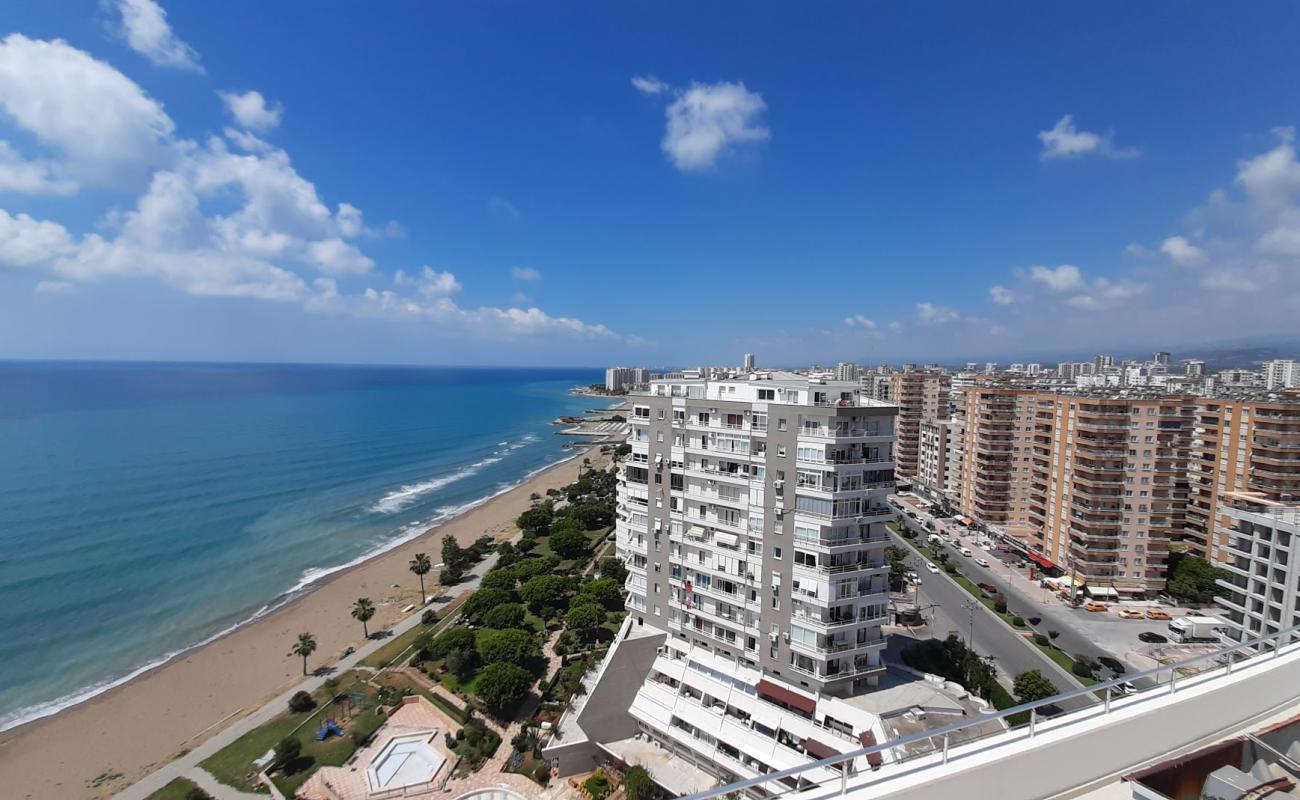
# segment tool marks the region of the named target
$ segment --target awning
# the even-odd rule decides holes
[[[1118,597],[1119,595],[1118,591],[1112,587],[1087,585],[1086,590],[1090,595],[1095,596]]]
[[[874,733],[870,730],[859,733],[859,741],[863,747],[868,747],[876,745],[877,743]],[[873,768],[880,767],[883,763],[883,758],[881,753],[877,752],[866,755],[869,765]]]
[[[1033,552],[1027,552],[1026,554],[1028,558],[1041,566],[1045,568],[1054,568],[1055,566],[1053,562],[1043,556]]]
[[[695,538],[703,539],[707,535],[705,530],[702,526],[692,525],[688,531],[689,535]]]
[[[807,754],[817,759],[829,758],[842,755],[840,751],[818,740],[812,738],[808,738],[803,740],[803,748]]]
[[[733,534],[725,532],[716,532],[714,536],[715,542],[722,545],[732,547],[737,546],[738,542],[738,537]]]
[[[792,708],[812,714],[816,707],[816,701],[797,693],[792,690],[761,678],[755,687],[759,694],[784,704]]]
[[[968,526],[973,522],[972,517],[966,516],[961,518],[961,523]]]

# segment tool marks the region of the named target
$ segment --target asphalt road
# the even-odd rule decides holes
[[[926,570],[924,559],[891,531],[895,543],[908,551],[907,564],[923,578],[919,593],[919,606],[937,605],[923,614],[930,619],[930,634],[935,638],[945,638],[953,630],[965,640],[970,636],[973,623],[974,649],[982,655],[992,656],[999,671],[1010,679],[1024,671],[1037,669],[1047,676],[1062,692],[1081,687],[1076,679],[1041,652],[1038,648],[1010,629],[1002,620],[943,572],[931,573]],[[1098,702],[1089,695],[1061,703],[1061,709],[1070,710]],[[973,610],[964,606],[973,602]]]

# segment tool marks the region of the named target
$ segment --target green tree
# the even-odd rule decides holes
[[[587,530],[594,530],[611,525],[613,521],[614,510],[612,503],[604,502],[588,502],[574,508],[572,516],[580,521]]]
[[[463,570],[468,564],[471,552],[460,546],[453,536],[448,535],[443,538],[441,552],[443,561],[447,569],[458,569]]]
[[[469,597],[462,607],[463,614],[475,624],[480,624],[485,613],[498,605],[511,602],[514,598],[512,593],[503,589],[491,588],[481,588]]]
[[[516,521],[517,527],[522,531],[536,535],[547,535],[553,518],[552,504],[549,501],[533,507],[520,514]]]
[[[602,578],[611,578],[617,581],[621,586],[626,580],[628,571],[622,561],[616,557],[610,556],[600,559],[597,569]]]
[[[1171,595],[1195,603],[1210,603],[1221,590],[1216,584],[1216,580],[1229,578],[1227,572],[1210,564],[1204,559],[1184,552],[1174,552],[1169,555],[1166,587]]]
[[[368,628],[368,622],[375,615],[376,609],[372,602],[367,598],[363,597],[356,600],[351,610],[351,616],[361,622],[363,626],[363,633],[365,638],[369,639]]]
[[[645,768],[639,765],[633,765],[625,773],[623,784],[627,800],[657,800],[661,795],[659,788],[654,782]]]
[[[908,552],[898,547],[890,546],[885,549],[884,554],[890,568],[889,579],[892,587],[896,590],[902,587],[904,577],[908,569],[906,562]]]
[[[574,579],[562,575],[545,574],[530,578],[522,585],[519,591],[520,597],[533,608],[535,613],[544,607],[563,611],[567,608],[567,597],[574,591]]]
[[[565,614],[565,624],[571,630],[578,632],[585,637],[605,622],[606,612],[602,606],[593,603],[574,606]]]
[[[467,628],[455,627],[447,630],[432,639],[425,647],[430,657],[434,659],[445,658],[450,651],[458,649],[473,649],[476,642],[476,635],[474,631]]]
[[[503,603],[487,611],[483,616],[483,623],[487,628],[500,629],[521,628],[525,627],[526,610],[521,604],[513,603]]]
[[[503,663],[524,664],[533,662],[542,655],[537,639],[532,633],[516,629],[497,630],[485,629],[478,633],[476,645],[476,649],[480,657],[485,664]]]
[[[432,568],[432,563],[429,557],[424,553],[416,553],[409,563],[409,567],[410,571],[418,576],[420,583],[420,588],[421,606],[426,602],[426,598],[424,576],[430,572]]]
[[[580,530],[553,530],[550,537],[551,547],[559,556],[572,559],[577,558],[589,552],[591,544],[586,533]]]
[[[1030,670],[1018,674],[1013,681],[1013,692],[1020,703],[1028,703],[1054,696],[1059,693],[1056,686],[1038,670]]]
[[[502,568],[498,567],[484,575],[479,584],[480,589],[498,589],[513,592],[517,586],[517,579],[513,569]]]
[[[302,746],[300,740],[293,736],[287,736],[278,742],[274,748],[274,754],[275,764],[287,771],[288,767],[301,755]]]
[[[307,674],[307,658],[317,650],[317,643],[312,634],[308,632],[304,632],[299,634],[295,643],[291,651],[291,655],[301,657],[303,662],[303,675]]]
[[[526,697],[533,682],[533,676],[524,668],[512,663],[496,663],[484,667],[479,673],[475,685],[475,695],[486,705],[495,712],[503,712],[513,708]]]
[[[531,578],[553,572],[559,565],[560,561],[559,557],[549,556],[545,558],[528,558],[515,565],[513,570],[518,580],[524,582]]]

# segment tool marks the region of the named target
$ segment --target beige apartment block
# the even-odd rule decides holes
[[[895,446],[896,470],[901,477],[916,479],[919,468],[920,434],[921,423],[927,420],[948,419],[951,376],[945,372],[912,369],[891,376],[891,399],[899,408],[897,420],[897,438]]]

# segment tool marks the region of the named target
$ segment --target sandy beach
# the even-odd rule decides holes
[[[515,531],[513,521],[529,504],[529,496],[573,481],[582,465],[582,455],[540,473],[519,486],[393,550],[330,577],[312,591],[266,617],[84,703],[0,735],[0,783],[7,798],[106,798],[291,686],[301,678],[301,660],[287,654],[298,632],[311,631],[319,646],[308,667],[330,664],[349,646],[362,642],[361,626],[348,613],[355,598],[367,596],[378,606],[370,630],[379,630],[401,618],[400,609],[419,600],[419,580],[407,568],[413,553],[425,552],[438,564],[442,537],[452,534],[464,546],[485,534],[508,539]],[[436,570],[425,578],[430,595],[436,587]]]

